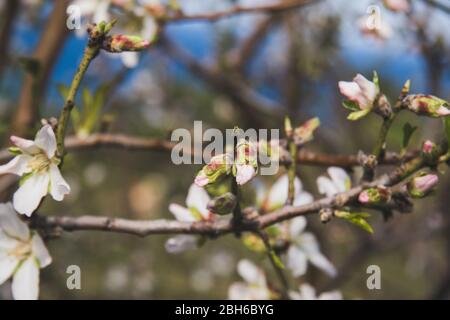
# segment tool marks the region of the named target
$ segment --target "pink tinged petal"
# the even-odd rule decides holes
[[[306,227],[307,223],[307,221],[305,217],[299,216],[301,217],[297,217],[291,220],[289,227],[289,234],[292,239],[294,239],[298,237],[303,232]]]
[[[359,202],[363,203],[367,203],[371,200],[370,199],[369,195],[367,191],[362,191],[359,195],[358,199],[359,201]]]
[[[336,187],[334,183],[328,178],[323,176],[319,176],[317,180],[317,184],[318,190],[320,194],[324,194],[328,197],[330,197],[338,193],[339,193],[339,191]]]
[[[410,8],[409,2],[406,0],[384,0],[384,3],[387,8],[395,12],[408,12]]]
[[[208,177],[204,173],[202,170],[196,177],[194,181],[194,182],[197,186],[202,187],[206,186],[209,182]]]
[[[237,168],[236,181],[238,185],[243,185],[249,181],[256,175],[256,171],[254,167],[251,165],[237,165],[236,168]]]
[[[165,244],[165,248],[168,253],[174,254],[178,254],[188,250],[192,250],[198,247],[198,239],[196,236],[188,235],[178,235],[180,236],[173,237],[168,239]]]
[[[32,174],[24,183],[15,193],[13,197],[13,203],[15,210],[19,213],[27,215],[29,217],[36,209],[38,207],[41,200],[47,193],[49,188],[50,178],[49,174],[45,173],[39,174]]]
[[[442,106],[439,107],[436,111],[437,114],[441,116],[446,116],[450,114],[450,109],[449,109],[442,105]]]
[[[40,129],[36,135],[35,142],[36,146],[45,151],[46,154],[49,159],[53,158],[55,154],[57,146],[56,139],[55,135],[51,126],[49,125],[45,125]]]
[[[287,255],[287,266],[295,277],[299,277],[305,274],[307,270],[307,257],[305,253],[299,248],[294,245],[291,245],[288,250]]]
[[[13,208],[11,203],[0,203],[0,229],[4,231],[6,235],[26,242],[29,238],[30,234],[28,226],[22,221],[20,219],[17,214]]]
[[[340,93],[348,99],[352,101],[358,102],[357,101],[359,96],[362,94],[360,88],[355,82],[351,82],[339,81],[338,85],[339,87]]]
[[[194,222],[198,220],[192,214],[190,210],[177,204],[170,204],[169,206],[169,210],[175,217],[178,221],[189,222]]]
[[[346,172],[346,171],[341,168],[337,167],[329,167],[327,171],[330,177],[338,192],[344,192],[350,189],[350,178]]]
[[[186,199],[186,204],[188,208],[194,208],[198,211],[199,211],[203,218],[207,219],[208,217],[209,219],[209,210],[207,209],[207,205],[210,199],[210,198],[205,190],[195,184],[192,184],[189,189],[188,195]]]
[[[39,266],[40,268],[44,268],[51,264],[52,260],[52,259],[42,239],[38,234],[34,234],[32,238],[32,251],[33,255],[37,260],[39,262]]]
[[[360,88],[362,93],[371,105],[372,104],[379,92],[378,87],[371,81],[370,81],[360,74],[357,74],[355,78],[353,80]]]
[[[67,182],[63,178],[57,165],[51,163],[49,172],[50,176],[50,192],[54,200],[58,201],[62,201],[63,200],[65,195],[70,193],[70,187]]]
[[[13,144],[24,152],[30,154],[34,154],[38,152],[39,152],[39,148],[36,146],[35,142],[31,140],[25,139],[15,136],[11,136],[10,139]]]
[[[255,265],[249,260],[245,259],[239,261],[237,268],[237,270],[240,276],[249,284],[265,287],[266,285],[266,279],[264,273]]]
[[[1,285],[12,276],[19,262],[15,257],[8,255],[4,253],[0,252],[0,285]]]
[[[39,292],[39,268],[35,259],[31,256],[21,263],[18,269],[15,273],[13,277],[12,288],[12,295],[15,300],[37,300]]]
[[[8,173],[18,175],[20,176],[26,173],[27,173],[31,172],[31,168],[28,167],[28,163],[32,158],[31,156],[24,154],[15,157],[6,164],[0,166],[0,174],[6,174]]]

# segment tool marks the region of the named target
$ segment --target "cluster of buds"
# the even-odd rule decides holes
[[[149,47],[150,43],[148,40],[143,40],[140,36],[120,35],[113,35],[106,38],[103,44],[103,49],[110,52],[117,53],[128,51],[140,51],[145,49]]]
[[[364,204],[377,204],[386,203],[390,201],[391,197],[391,193],[390,189],[384,186],[381,185],[376,187],[367,189],[361,192],[358,197],[359,202],[363,203]]]
[[[236,177],[236,182],[238,185],[242,185],[246,183],[252,179],[256,175],[258,166],[257,157],[257,148],[255,144],[248,141],[244,139],[240,139],[236,147],[236,160],[235,165],[233,169],[233,173]]]
[[[231,155],[227,154],[221,154],[211,158],[210,162],[201,169],[197,175],[195,179],[195,184],[201,187],[217,182],[221,180],[225,177],[231,173],[233,160]]]
[[[438,176],[435,174],[424,172],[420,172],[408,182],[407,187],[408,192],[411,197],[416,198],[422,198],[426,196],[432,192],[434,187],[436,186],[439,180]]]
[[[207,209],[213,213],[221,215],[225,215],[230,213],[233,212],[233,211],[237,204],[237,199],[235,195],[229,192],[226,193],[215,198],[209,201],[207,205]]]
[[[90,24],[87,29],[87,31],[89,35],[89,46],[93,46],[98,44],[102,42],[105,38],[105,37],[111,30],[115,24],[117,20],[113,20],[107,23],[104,21],[99,22],[101,23],[95,24]]]
[[[433,142],[429,140],[427,140],[423,143],[422,148],[422,156],[424,160],[426,163],[431,165],[436,164],[437,161],[439,157],[439,149],[437,145]]]
[[[341,94],[348,99],[344,101],[343,106],[351,111],[348,117],[349,120],[357,120],[367,115],[373,108],[380,92],[377,74],[374,72],[373,81],[370,81],[360,74],[356,75],[352,82],[339,81],[339,87]]]
[[[307,121],[302,125],[294,129],[293,135],[294,143],[299,146],[299,145],[303,145],[313,139],[313,134],[316,129],[320,126],[320,120],[316,117]]]
[[[413,95],[409,95],[404,98],[402,102],[402,106],[419,115],[427,116],[436,118],[445,116],[450,115],[450,106],[448,102],[444,100],[434,96],[430,95],[418,94]]]

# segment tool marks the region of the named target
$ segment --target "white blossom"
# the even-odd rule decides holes
[[[303,284],[299,286],[299,291],[290,291],[289,293],[289,297],[293,300],[342,300],[342,296],[341,292],[337,290],[326,292],[324,292],[317,296],[315,288],[310,285],[306,283]]]
[[[256,266],[250,261],[246,259],[244,259],[238,262],[237,271],[244,281],[245,282],[238,282],[234,283],[229,287],[228,294],[229,299],[234,300],[266,300],[271,299],[272,293],[268,286],[265,274],[261,269]]]
[[[60,160],[56,156],[56,149],[57,147],[55,135],[50,125],[44,125],[38,132],[34,141],[12,136],[11,140],[18,149],[14,151],[19,154],[8,163],[0,167],[0,174],[4,174],[9,173],[23,176],[20,187],[15,193],[13,199],[13,204],[16,211],[22,214],[29,216],[35,211],[44,196],[48,193],[57,201],[62,201],[65,195],[70,192],[70,187],[61,175],[58,165]]]
[[[329,177],[324,176],[320,176],[317,180],[317,184],[319,193],[324,194],[328,197],[334,196],[335,194],[348,191],[351,187],[351,180],[349,176],[346,171],[341,168],[337,167],[328,167],[327,172]]]
[[[39,292],[39,269],[48,266],[52,260],[40,236],[36,232],[31,232],[26,224],[20,220],[10,203],[4,204],[0,204],[0,286],[8,279],[12,277],[12,294],[14,299],[21,300],[37,300]]]

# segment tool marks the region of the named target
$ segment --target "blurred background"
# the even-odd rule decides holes
[[[337,85],[339,80],[350,81],[357,72],[370,78],[374,69],[379,73],[382,89],[390,99],[395,99],[407,79],[412,80],[412,93],[428,93],[450,100],[450,32],[450,1],[410,1],[411,12],[394,12],[375,0],[326,0],[316,1],[285,11],[272,14],[256,13],[234,15],[215,20],[183,19],[167,22],[155,45],[137,56],[125,56],[102,53],[94,60],[83,82],[77,105],[80,111],[95,103],[87,96],[98,96],[95,126],[75,124],[70,133],[87,134],[100,131],[134,136],[167,139],[174,128],[192,129],[194,120],[202,120],[204,128],[282,128],[284,115],[289,114],[296,125],[316,115],[321,119],[321,126],[309,149],[328,153],[355,154],[360,150],[371,151],[381,120],[373,115],[356,122],[347,122]],[[232,235],[209,241],[200,249],[177,255],[168,254],[163,247],[168,236],[138,237],[120,234],[85,231],[69,233],[47,243],[54,263],[42,271],[40,296],[44,299],[160,298],[226,298],[229,285],[239,279],[235,265],[241,258],[249,257],[271,270],[266,260],[249,251]],[[308,228],[318,236],[323,251],[339,270],[338,278],[332,279],[310,267],[306,276],[292,283],[307,281],[320,290],[340,289],[346,299],[389,299],[448,298],[450,293],[450,218],[448,192],[450,181],[445,174],[434,197],[416,201],[413,213],[396,215],[386,222],[379,213],[370,218],[376,234],[370,235],[348,223],[335,221],[323,226],[315,215],[308,218]],[[122,6],[123,1],[82,1],[0,0],[0,137],[5,148],[11,132],[32,136],[42,119],[58,115],[63,105],[62,88],[69,85],[83,53],[87,38],[83,30],[69,30],[66,26],[66,6],[79,3],[82,9],[82,24],[107,16],[120,18],[115,30],[151,38],[157,26],[138,10],[143,3]],[[170,203],[184,204],[187,191],[201,165],[172,165],[169,152],[139,152],[103,148],[69,153],[63,171],[73,191],[62,203],[46,200],[40,212],[50,215],[99,215],[140,219],[173,218],[167,208]],[[439,121],[415,117],[405,113],[398,118],[388,138],[388,150],[400,151],[402,125],[408,121],[420,127],[411,144],[412,149],[419,147],[424,139],[438,140],[442,129]],[[185,16],[222,11],[237,5],[254,6],[276,3],[282,0],[178,0]],[[303,166],[299,171],[305,189],[318,197],[316,178],[327,170],[323,167]],[[366,267],[372,264],[380,265],[382,272],[382,289],[370,291],[366,286]],[[82,289],[70,291],[66,286],[68,265],[79,265],[82,273]],[[363,29],[373,4],[378,8],[383,31],[379,33]],[[10,298],[9,284],[0,287],[0,298]],[[0,182],[4,199],[9,195]],[[268,185],[276,179],[264,180]]]

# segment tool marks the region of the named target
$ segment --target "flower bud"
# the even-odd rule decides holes
[[[378,186],[374,188],[370,188],[365,190],[360,193],[358,198],[359,202],[363,203],[364,204],[375,204],[384,203],[388,202],[391,198],[391,193],[389,189],[383,186]]]
[[[410,180],[407,185],[407,190],[411,197],[416,198],[421,198],[429,194],[437,184],[439,180],[438,175],[434,174],[422,172]]]
[[[237,204],[237,199],[235,195],[229,192],[226,193],[213,199],[208,202],[207,207],[208,210],[216,214],[223,215],[227,214],[232,213]]]
[[[330,221],[333,215],[333,210],[329,208],[323,208],[325,209],[321,209],[319,213],[319,216],[322,223],[326,223]]]
[[[107,37],[105,41],[104,48],[106,51],[117,53],[127,51],[140,51],[150,46],[150,41],[144,40],[140,36],[120,35],[112,35],[114,36]]]
[[[439,150],[436,144],[429,140],[427,140],[423,143],[422,148],[422,155],[426,163],[430,164],[434,164],[438,160],[439,154]]]
[[[210,162],[202,168],[197,175],[195,179],[195,184],[201,187],[205,186],[208,184],[214,183],[227,175],[231,172],[232,164],[232,157],[228,154],[221,154],[211,158]]]
[[[450,107],[447,101],[431,95],[415,94],[417,95],[410,95],[406,96],[403,100],[402,105],[407,108],[411,111],[417,114],[436,118],[446,116],[450,114]]]
[[[257,148],[255,144],[244,139],[241,139],[238,143],[236,149],[236,160],[235,171],[236,181],[238,185],[242,185],[246,183],[252,179],[256,175],[256,171],[258,167],[257,158]]]
[[[302,145],[312,140],[314,131],[318,128],[320,124],[320,120],[316,117],[305,122],[302,126],[298,127],[294,130],[294,140],[295,144],[300,145]]]

